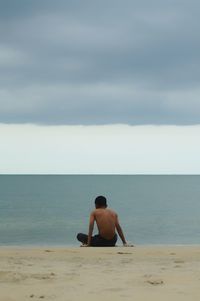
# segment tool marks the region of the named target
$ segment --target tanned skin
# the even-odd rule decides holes
[[[128,246],[126,241],[121,227],[119,223],[118,216],[113,210],[109,209],[106,207],[98,207],[97,205],[95,210],[91,212],[90,216],[89,227],[88,236],[88,240],[87,245],[83,245],[89,247],[91,243],[91,239],[94,227],[94,223],[96,222],[98,229],[100,235],[104,238],[109,240],[113,238],[116,232],[116,229],[120,237],[124,246]]]

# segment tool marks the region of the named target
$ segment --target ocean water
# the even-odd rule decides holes
[[[105,195],[108,201],[108,205],[118,213],[120,222],[128,241],[137,244],[200,244],[200,176],[132,176],[94,175],[90,176],[82,175],[43,175],[0,175],[0,246],[29,245],[46,246],[50,245],[75,246],[80,244],[76,241],[76,233],[81,232],[87,232],[89,215],[94,206],[94,198],[99,195]],[[117,244],[121,244],[120,239]]]

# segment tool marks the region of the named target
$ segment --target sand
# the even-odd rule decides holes
[[[103,301],[112,300],[139,300],[158,301],[165,300],[169,301],[178,300],[200,300],[200,246],[151,246],[138,246],[134,248],[117,247],[113,248],[46,248],[0,248],[0,301],[51,300],[63,301],[84,300],[99,300]]]

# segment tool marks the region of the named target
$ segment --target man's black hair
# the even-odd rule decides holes
[[[107,201],[105,197],[103,196],[98,196],[95,200],[95,205],[98,207],[107,207]]]

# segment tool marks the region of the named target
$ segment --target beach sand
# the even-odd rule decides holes
[[[105,301],[110,300],[139,300],[158,301],[165,300],[169,301],[188,300],[200,300],[200,246],[137,246],[133,248],[118,247],[112,248],[49,248],[0,248],[0,301],[50,300],[64,301],[83,300],[101,300]]]

